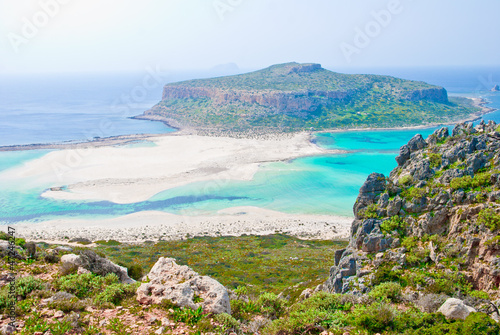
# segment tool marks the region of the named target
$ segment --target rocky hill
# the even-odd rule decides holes
[[[492,121],[473,127],[471,123],[462,123],[455,126],[450,137],[448,128],[440,128],[425,140],[418,134],[402,147],[396,160],[399,165],[387,176],[373,172],[361,188],[353,210],[355,215],[348,247],[337,252],[334,265],[330,270],[330,277],[323,286],[328,292],[364,294],[383,282],[396,282],[402,285],[416,303],[428,303],[430,293],[437,300],[445,296],[464,299],[478,310],[492,314],[494,308],[490,302],[499,298],[500,272],[500,146],[500,127]]]
[[[295,131],[313,128],[320,129],[359,127],[390,127],[408,125],[417,125],[435,122],[448,122],[465,118],[478,111],[467,99],[449,98],[444,88],[425,83],[377,75],[353,75],[337,73],[324,69],[318,64],[308,64],[289,63],[272,66],[259,71],[240,75],[198,80],[192,80],[169,84],[164,87],[162,101],[139,117],[143,119],[162,120],[179,127],[190,127],[198,130],[239,131]]]

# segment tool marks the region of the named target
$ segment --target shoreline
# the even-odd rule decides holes
[[[185,216],[155,211],[139,212],[116,218],[92,220],[76,219],[59,219],[37,223],[22,223],[14,224],[18,236],[29,240],[50,242],[61,241],[68,241],[75,238],[85,238],[92,241],[113,239],[125,243],[142,243],[146,241],[171,240],[176,240],[200,236],[240,236],[244,234],[251,235],[266,235],[280,233],[297,237],[303,239],[346,239],[349,235],[350,228],[353,218],[349,217],[313,214],[290,214],[251,206],[226,208],[213,215]]]
[[[157,137],[191,135],[195,135],[207,137],[232,137],[227,134],[222,132],[218,135],[208,134],[208,135],[194,129],[182,126],[173,120],[157,116],[153,117],[147,117],[143,115],[139,115],[129,118],[140,120],[148,120],[152,122],[161,122],[170,128],[176,129],[175,131],[159,134],[136,134],[112,136],[90,140],[60,142],[48,143],[39,143],[18,145],[0,146],[0,152],[15,151],[42,150],[49,150],[82,149],[112,146],[122,146],[142,141],[150,141]],[[474,106],[480,108],[480,111],[472,114],[467,118],[448,123],[433,123],[422,125],[398,127],[376,127],[360,128],[338,129],[339,128],[308,131],[303,131],[291,133],[277,133],[257,134],[252,137],[259,139],[271,138],[275,136],[290,137],[300,133],[308,133],[311,139],[315,134],[328,133],[334,133],[360,131],[387,131],[428,129],[434,127],[452,125],[464,122],[473,122],[485,115],[499,110],[485,105],[492,103],[483,98],[465,97],[473,101]],[[248,136],[244,136],[240,138],[248,138]]]
[[[333,150],[321,148],[312,142],[309,133],[299,133],[292,136],[273,136],[266,139],[238,139],[226,137],[205,137],[196,135],[159,136],[149,139],[156,145],[140,147],[106,146],[81,149],[68,149],[53,151],[41,157],[0,173],[0,183],[4,181],[15,182],[22,185],[28,181],[32,186],[46,189],[40,196],[57,200],[80,201],[108,201],[119,204],[126,204],[146,201],[157,194],[173,188],[199,182],[205,182],[198,186],[197,192],[207,192],[219,189],[232,180],[251,180],[262,164],[273,162],[285,162],[301,157],[325,155],[346,152],[342,150]]]

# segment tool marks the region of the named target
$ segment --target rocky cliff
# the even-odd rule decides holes
[[[224,130],[274,129],[291,131],[308,129],[312,127],[317,129],[368,126],[392,126],[456,120],[472,113],[475,109],[462,102],[450,102],[444,88],[420,82],[405,80],[387,76],[371,75],[353,75],[337,73],[324,69],[318,64],[308,64],[289,63],[272,66],[262,70],[240,75],[180,82],[166,85],[163,92],[162,101],[139,118],[173,121],[176,125],[198,129],[209,128]]]
[[[500,161],[500,127],[491,121],[473,127],[471,123],[457,124],[450,135],[448,128],[441,128],[425,139],[418,134],[402,147],[396,160],[398,165],[387,177],[378,173],[372,173],[361,188],[353,210],[356,219],[352,223],[349,246],[337,253],[324,289],[333,292],[365,293],[380,282],[395,281],[404,285],[408,294],[414,294],[416,299],[424,293],[442,294],[474,300],[470,304],[488,310],[488,300],[499,299],[500,271]]]

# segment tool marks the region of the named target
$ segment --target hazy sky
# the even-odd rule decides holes
[[[165,70],[207,69],[220,64],[233,62],[243,69],[258,68],[289,61],[322,63],[327,68],[343,67],[477,65],[500,66],[500,0],[383,0],[120,0],[0,0],[0,73],[19,72],[103,71],[142,70],[147,67],[158,67]]]

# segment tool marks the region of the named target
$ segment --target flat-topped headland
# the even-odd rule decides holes
[[[239,75],[179,82],[165,85],[161,102],[135,118],[161,121],[183,128],[195,129],[199,134],[252,134],[294,132],[308,130],[315,130],[365,128],[389,128],[453,123],[464,120],[480,112],[481,108],[470,99],[459,97],[449,97],[447,91],[442,87],[419,81],[406,80],[388,76],[360,74],[351,75],[329,71],[316,64],[285,63],[276,65],[257,71]]]

